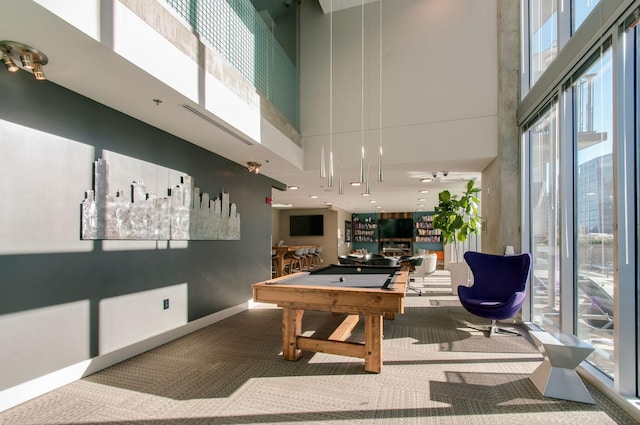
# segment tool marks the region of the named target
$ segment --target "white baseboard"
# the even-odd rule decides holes
[[[193,321],[174,329],[120,349],[95,357],[55,371],[7,389],[0,391],[0,412],[4,411],[55,389],[63,386],[96,372],[116,364],[205,327],[246,310],[250,308],[251,300]]]

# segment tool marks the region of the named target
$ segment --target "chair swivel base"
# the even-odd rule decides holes
[[[422,290],[419,288],[415,287],[411,285],[408,285],[407,288],[407,290],[411,290],[415,292],[420,296],[422,295]]]
[[[490,337],[495,334],[503,334],[517,336],[522,336],[519,332],[499,327],[495,325],[492,325],[489,334]]]
[[[475,326],[468,326],[471,328],[483,332],[488,333],[489,338],[495,334],[501,334],[517,336],[523,336],[519,332],[511,330],[497,326],[496,321],[493,319],[491,324],[483,327]]]

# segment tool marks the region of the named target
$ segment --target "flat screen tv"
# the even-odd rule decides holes
[[[290,236],[323,236],[324,232],[323,215],[302,215],[298,216],[290,216]]]
[[[378,222],[379,238],[413,238],[413,219],[380,219]]]

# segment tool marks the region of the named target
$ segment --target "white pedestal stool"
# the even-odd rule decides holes
[[[530,331],[529,333],[544,357],[543,363],[531,374],[530,379],[543,396],[594,404],[593,399],[574,369],[594,351],[594,347],[580,340],[574,336],[562,334],[552,334],[541,331]]]

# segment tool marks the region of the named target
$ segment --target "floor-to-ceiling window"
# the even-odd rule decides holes
[[[573,93],[574,163],[574,225],[575,293],[576,335],[581,339],[595,346],[596,349],[589,359],[608,375],[613,375],[614,343],[614,248],[615,242],[614,227],[613,122],[613,108],[612,49],[603,47],[599,55],[577,76],[571,89]]]
[[[571,9],[572,27],[574,30],[578,28],[599,2],[599,0],[571,0],[572,4]]]
[[[635,320],[616,320],[616,346],[621,348],[616,351],[615,372],[620,392],[638,394],[640,387],[640,373],[636,373],[635,380],[627,371],[639,370],[638,359],[640,352],[640,283],[640,256],[640,197],[638,193],[640,186],[640,83],[640,7],[638,3],[634,11],[628,15],[623,25],[619,44],[622,54],[617,59],[617,91],[620,93],[616,100],[619,118],[617,127],[618,155],[621,166],[616,177],[625,184],[621,193],[617,217],[618,246],[616,259],[617,283],[614,296],[620,317],[632,317],[635,311]]]
[[[640,385],[640,368],[638,364],[640,349],[640,267],[640,202],[637,189],[640,185],[640,128],[638,114],[640,99],[640,0],[576,0],[556,2],[540,0],[522,0],[523,23],[527,29],[523,37],[523,97],[517,110],[523,138],[523,177],[526,182],[524,203],[530,207],[524,218],[524,250],[530,250],[533,260],[530,290],[530,307],[522,317],[546,330],[576,336],[596,349],[583,365],[589,376],[619,395],[638,397]],[[534,60],[553,37],[554,32],[560,35],[560,46],[548,63]]]
[[[532,271],[532,320],[546,330],[554,332],[559,331],[560,304],[559,277],[559,237],[558,172],[557,117],[558,109],[555,101],[529,129],[526,136],[529,140],[531,184],[530,198],[531,212],[530,223],[532,246]]]
[[[633,104],[627,107],[625,114],[628,118],[623,126],[626,132],[625,138],[627,146],[631,145],[635,146],[634,164],[635,178],[635,189],[632,193],[636,201],[634,206],[636,211],[635,218],[635,255],[628,255],[626,260],[636,264],[640,264],[640,232],[636,223],[640,223],[640,197],[637,192],[640,187],[640,148],[637,143],[640,139],[640,120],[638,116],[640,109],[640,73],[640,30],[637,19],[640,19],[640,8],[634,12],[634,16],[629,25],[627,33],[631,42],[627,50],[634,51],[633,59],[635,66],[635,71],[629,81],[627,90],[631,93],[631,88],[635,87]],[[640,284],[640,269],[631,267],[629,271],[635,277],[635,284],[630,292],[635,294],[631,302],[626,303],[624,307],[631,308],[631,303],[636,308],[636,312],[640,312]],[[623,334],[635,336],[636,369],[640,368],[638,364],[637,355],[640,351],[640,316],[636,315],[637,318],[632,330],[623,330]],[[637,373],[636,391],[640,392],[640,373]],[[624,362],[633,362],[628,358],[624,358]],[[624,288],[625,294],[628,288]]]
[[[558,24],[558,11],[557,0],[531,0],[529,3],[529,36],[530,44],[529,57],[530,71],[529,76],[531,84],[535,83],[556,56],[557,52],[558,40],[557,26]]]

